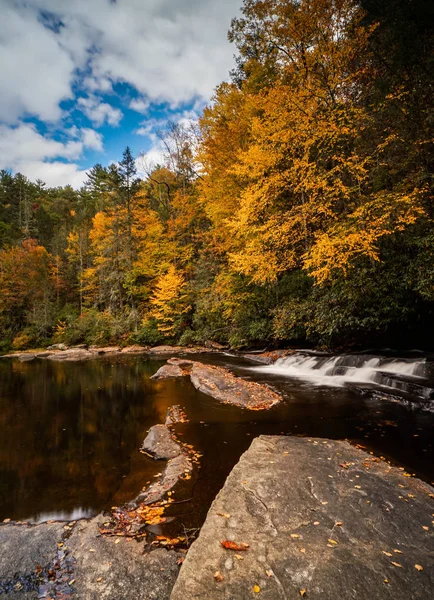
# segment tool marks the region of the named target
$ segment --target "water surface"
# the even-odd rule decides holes
[[[180,503],[171,508],[180,529],[200,526],[212,501],[233,466],[257,434],[300,435],[348,439],[430,481],[434,481],[434,415],[431,395],[431,362],[424,357],[392,359],[400,363],[398,369],[383,357],[313,357],[300,353],[269,367],[257,366],[231,356],[202,355],[197,359],[224,365],[245,377],[270,384],[283,393],[284,401],[269,411],[253,412],[223,404],[195,390],[188,380],[151,381],[150,376],[165,362],[143,356],[115,356],[76,363],[72,362],[0,360],[0,517],[38,522],[51,519],[73,519],[96,514],[100,511],[133,499],[145,484],[164,468],[164,462],[155,461],[139,453],[138,449],[150,426],[164,422],[168,406],[176,404],[184,407],[191,422],[175,426],[180,438],[203,454],[200,471]],[[367,368],[375,375],[368,377]]]

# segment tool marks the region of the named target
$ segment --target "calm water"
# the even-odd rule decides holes
[[[245,377],[269,383],[284,393],[284,402],[269,411],[253,412],[222,404],[196,391],[188,380],[151,381],[150,376],[165,362],[144,357],[111,357],[78,363],[37,360],[23,363],[16,360],[0,360],[0,519],[40,521],[51,519],[77,519],[132,499],[165,465],[139,453],[138,449],[150,426],[164,422],[168,406],[176,404],[184,407],[191,422],[175,426],[180,438],[203,454],[200,471],[177,497],[184,501],[170,508],[179,527],[196,527],[201,525],[211,502],[231,469],[256,436],[262,433],[327,437],[356,442],[406,468],[430,482],[434,481],[434,425],[428,373],[409,367],[396,375],[387,364],[377,368],[386,379],[354,377],[351,370],[376,366],[370,357],[349,367],[347,358],[333,363],[333,371],[324,371],[325,358],[313,363],[300,360],[300,368],[291,360],[278,368],[258,367],[230,356],[198,356],[203,361],[226,365]],[[401,382],[398,386],[388,380],[392,377]]]

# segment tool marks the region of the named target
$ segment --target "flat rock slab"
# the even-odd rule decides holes
[[[98,526],[104,521],[100,516],[90,521],[79,521],[67,543],[74,560],[74,583],[75,597],[86,600],[168,600],[179,570],[177,563],[179,556],[177,552],[158,549],[146,554],[144,543],[135,540],[129,541],[125,538],[99,536]]]
[[[167,460],[175,457],[181,454],[181,447],[172,437],[171,432],[166,425],[159,424],[150,428],[149,432],[142,445],[141,451],[151,455],[154,458],[158,460]]]
[[[193,362],[190,372],[190,377],[193,384],[198,390],[215,398],[223,403],[232,404],[244,408],[252,410],[258,410],[267,409],[280,402],[281,396],[265,385],[245,380],[235,376],[226,369],[219,367],[207,365],[197,362]]]
[[[61,541],[64,532],[63,523],[53,523],[36,526],[20,525],[11,524],[7,525],[0,525],[0,599],[34,599],[38,598],[41,581],[37,571],[39,567],[46,571],[52,567],[57,556],[57,543]]]
[[[170,600],[245,600],[253,598],[272,600],[290,600],[302,597],[325,600],[426,600],[434,597],[434,489],[400,470],[343,441],[272,436],[259,436],[240,459],[212,505],[198,539],[194,542],[185,560]],[[226,540],[250,544],[246,551],[225,549],[220,543]]]

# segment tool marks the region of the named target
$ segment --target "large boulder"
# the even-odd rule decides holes
[[[161,380],[182,377],[189,374],[184,371],[176,364],[166,364],[159,368],[157,372],[151,376],[151,379],[156,380]]]
[[[167,460],[175,457],[181,454],[181,446],[173,439],[170,431],[166,425],[159,424],[150,428],[150,429],[141,447],[141,451],[150,455],[157,460]]]
[[[404,472],[343,441],[273,436],[261,436],[254,441],[235,467],[212,505],[198,538],[190,548],[171,596],[171,600],[249,600],[254,597],[270,600],[296,599],[333,600],[338,598],[357,600],[424,600],[434,597],[434,489]]]

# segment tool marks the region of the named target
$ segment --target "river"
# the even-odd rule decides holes
[[[112,356],[81,362],[37,360],[26,362],[10,359],[0,360],[0,518],[38,522],[54,519],[71,520],[90,516],[133,499],[144,485],[159,473],[165,465],[137,452],[149,426],[164,422],[168,407],[175,404],[183,406],[190,422],[176,425],[178,437],[202,454],[200,472],[185,500],[172,509],[179,529],[200,527],[211,503],[231,469],[254,437],[263,433],[346,439],[430,482],[434,481],[434,363],[432,357],[419,354],[400,356],[368,353],[334,356],[305,351],[279,360],[273,365],[258,365],[235,356],[221,354],[199,355],[195,359],[228,367],[238,375],[269,384],[284,394],[284,402],[268,411],[254,412],[223,404],[195,390],[189,380],[154,381],[149,378],[165,361],[145,356]]]

